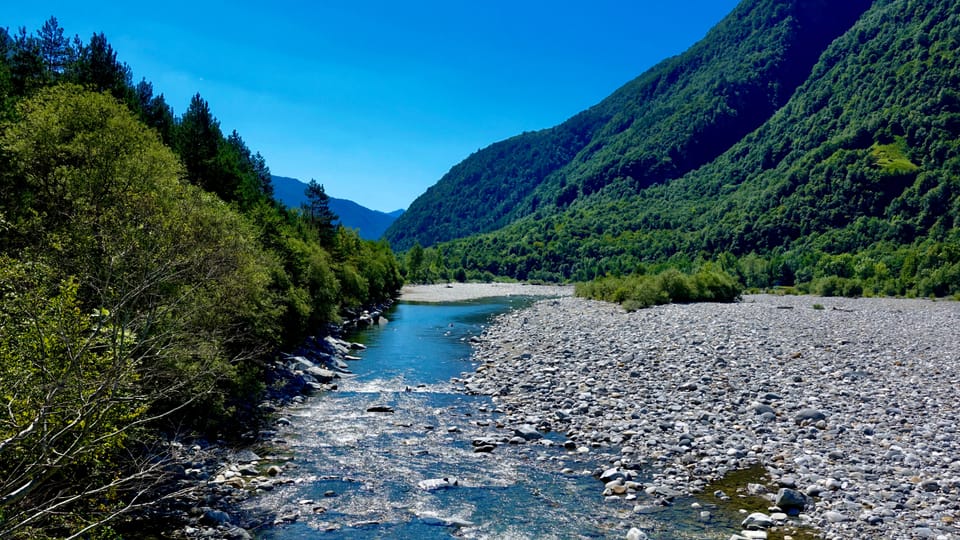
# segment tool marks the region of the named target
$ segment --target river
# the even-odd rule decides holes
[[[608,464],[591,455],[563,450],[563,434],[547,434],[546,443],[498,446],[492,453],[474,453],[472,442],[475,438],[503,436],[505,431],[496,427],[498,414],[491,398],[460,393],[450,380],[473,368],[469,338],[480,335],[494,314],[528,305],[531,298],[506,297],[479,301],[442,304],[399,303],[387,315],[390,321],[348,337],[368,346],[350,366],[355,374],[342,380],[337,391],[313,397],[303,404],[284,412],[291,423],[278,433],[286,443],[285,475],[297,481],[250,499],[249,510],[271,514],[276,524],[256,534],[259,540],[285,540],[315,538],[624,538],[632,525],[642,528],[650,538],[720,538],[730,536],[688,519],[690,501],[656,515],[636,515],[630,501],[604,501],[598,480],[589,473]],[[456,485],[441,489],[423,489],[443,478]],[[368,412],[376,406],[387,412]]]

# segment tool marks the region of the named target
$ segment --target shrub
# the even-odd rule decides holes
[[[669,268],[655,275],[634,275],[622,277],[602,277],[590,282],[576,284],[575,295],[620,304],[629,311],[672,302],[682,303],[707,301],[712,302],[733,302],[740,298],[742,288],[734,278],[725,272],[711,269],[701,270],[693,274],[685,274],[674,268]]]

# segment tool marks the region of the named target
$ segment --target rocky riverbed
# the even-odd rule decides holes
[[[163,478],[154,496],[155,501],[134,513],[134,519],[119,526],[124,537],[150,540],[157,538],[251,540],[251,531],[262,524],[264,516],[242,510],[241,506],[253,495],[271,491],[297,480],[286,475],[281,465],[291,458],[282,440],[276,438],[277,430],[291,423],[281,412],[306,401],[308,395],[336,390],[340,379],[352,375],[348,361],[361,359],[353,355],[364,345],[328,336],[324,338],[309,337],[293,354],[279,354],[265,374],[266,393],[258,406],[262,413],[272,417],[273,426],[258,433],[248,433],[239,438],[248,441],[243,445],[195,441],[185,444],[178,441],[168,443]],[[363,312],[349,322],[352,327],[367,326],[381,322],[380,310]]]
[[[760,465],[769,475],[768,485],[741,486],[768,499],[769,508],[744,520],[743,532],[735,531],[734,538],[762,538],[785,523],[813,526],[826,539],[881,538],[960,538],[960,437],[956,426],[960,404],[957,379],[960,350],[960,303],[923,300],[829,298],[753,295],[736,304],[667,305],[631,313],[610,304],[569,297],[542,301],[528,309],[501,315],[474,349],[478,370],[461,381],[468,391],[490,395],[505,414],[502,425],[511,432],[526,425],[567,434],[569,451],[604,455],[610,465],[597,485],[598,495],[635,502],[638,515],[694,492],[719,501],[741,495],[731,489],[713,492],[709,484],[733,471]],[[655,471],[640,483],[638,471]],[[643,530],[635,529],[630,537],[643,538]]]

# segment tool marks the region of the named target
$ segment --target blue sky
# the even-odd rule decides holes
[[[135,82],[145,77],[180,115],[196,92],[209,102],[225,133],[237,130],[252,150],[262,152],[273,174],[323,182],[329,195],[348,199],[384,212],[404,208],[462,159],[480,148],[522,132],[548,128],[589,107],[664,58],[681,53],[735,7],[736,0],[680,0],[664,2],[596,0],[382,1],[365,0],[301,2],[184,2],[177,0],[168,2],[12,2],[3,9],[2,27],[35,31],[51,16],[56,16],[68,35],[87,41],[92,33],[103,31],[122,61],[132,66]]]

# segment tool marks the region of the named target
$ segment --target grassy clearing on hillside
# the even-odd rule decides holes
[[[908,174],[914,172],[920,168],[910,160],[906,154],[906,141],[901,137],[897,137],[894,143],[885,145],[875,144],[871,147],[871,155],[875,161],[876,166],[888,174]]]

